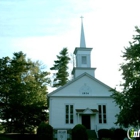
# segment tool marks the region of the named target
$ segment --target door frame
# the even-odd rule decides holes
[[[89,114],[83,114],[85,115],[81,115],[81,121],[82,125],[84,125],[87,129],[91,129],[91,115]]]

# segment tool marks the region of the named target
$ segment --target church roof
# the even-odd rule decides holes
[[[72,74],[74,74],[76,69],[79,70],[91,70],[92,69],[93,71],[97,69],[95,68],[91,68],[89,67],[90,68],[84,67],[74,67],[72,71]]]
[[[102,82],[89,74],[85,72],[85,73],[82,74],[70,81],[66,84],[64,86],[60,87],[57,89],[48,94],[48,97],[52,95],[65,88],[76,81],[80,80],[82,77],[86,76],[93,80],[94,81],[95,81],[101,85],[109,89],[113,89],[112,88]]]
[[[83,51],[91,51],[93,49],[91,48],[85,48],[79,47],[81,48],[77,47],[76,47],[74,51],[74,54],[76,54],[78,50]]]

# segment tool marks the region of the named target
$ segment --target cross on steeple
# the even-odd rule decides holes
[[[82,16],[81,16],[80,19],[81,17],[81,22],[84,17]]]

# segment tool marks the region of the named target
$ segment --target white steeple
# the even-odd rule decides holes
[[[74,79],[75,78],[80,75],[86,72],[92,76],[94,77],[94,70],[97,68],[91,68],[91,52],[92,48],[86,48],[85,38],[84,34],[83,21],[83,17],[81,17],[81,32],[80,43],[80,47],[76,47],[74,51],[74,53],[76,57],[76,66],[77,67],[73,68],[72,74],[74,75]]]
[[[81,31],[80,44],[81,49],[82,48],[86,48],[85,38],[83,24],[83,17],[81,15],[80,19],[81,17]]]

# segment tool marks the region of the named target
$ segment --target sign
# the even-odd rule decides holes
[[[134,140],[132,139],[136,138],[140,137],[140,128],[139,130],[135,130],[132,126],[131,128],[129,128],[127,132],[127,136],[129,140]]]
[[[58,130],[57,133],[57,140],[67,140],[67,130]]]

